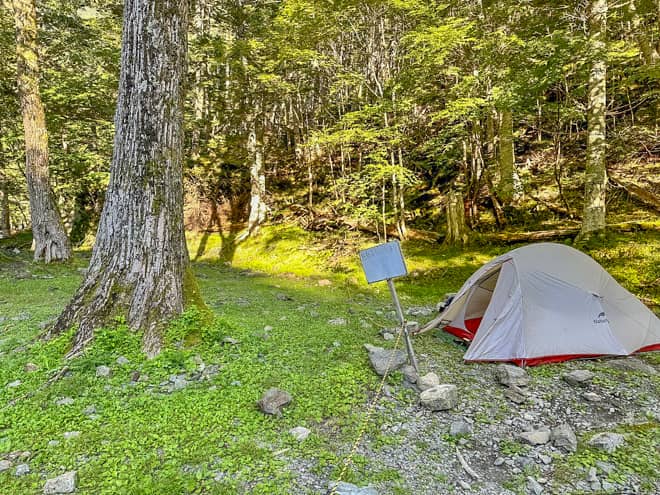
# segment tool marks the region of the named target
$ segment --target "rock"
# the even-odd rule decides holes
[[[121,366],[123,366],[128,364],[131,362],[127,358],[123,356],[119,356],[116,360],[116,363]]]
[[[590,371],[577,369],[579,370],[574,370],[566,374],[564,374],[562,378],[569,384],[573,386],[587,386],[592,379],[595,375]]]
[[[271,388],[265,392],[262,398],[257,403],[257,404],[261,411],[267,414],[281,416],[281,409],[291,403],[292,399],[291,395],[287,392],[276,388]]]
[[[30,373],[35,372],[39,370],[39,366],[35,364],[30,362],[25,365],[24,370],[26,373]]]
[[[97,410],[95,406],[93,405],[91,405],[87,407],[81,412],[85,415],[92,415],[97,413]]]
[[[582,397],[586,400],[590,402],[597,402],[601,401],[601,398],[597,393],[593,392],[586,392],[582,394]]]
[[[387,341],[390,341],[395,339],[395,335],[391,333],[387,332],[384,332],[382,335],[383,339]]]
[[[588,472],[588,474],[586,480],[587,481],[591,483],[599,481],[598,477],[597,476],[597,470],[595,467],[591,467]]]
[[[293,299],[293,298],[286,294],[282,293],[278,293],[277,295],[276,293],[276,298],[281,301],[292,301]]]
[[[435,312],[435,308],[431,307],[420,306],[418,307],[411,307],[406,310],[406,314],[412,316],[430,316]]]
[[[220,370],[220,366],[216,364],[214,364],[206,367],[202,373],[201,378],[206,380],[210,380],[218,374]]]
[[[79,437],[81,433],[80,431],[68,431],[70,432],[65,432],[63,435],[64,439],[67,440]]]
[[[172,375],[170,378],[170,382],[172,383],[171,387],[170,387],[172,391],[181,390],[189,385],[189,381],[186,379],[184,373],[179,375]]]
[[[60,445],[60,441],[56,440],[52,440],[48,442],[48,446],[51,447],[55,447]]]
[[[223,344],[236,345],[240,344],[240,341],[229,336],[225,337],[224,337],[222,341]]]
[[[544,465],[548,465],[552,463],[552,457],[544,454],[539,454],[539,459]]]
[[[459,480],[459,485],[465,490],[470,490],[472,489],[471,485],[463,480]]]
[[[75,400],[73,398],[69,397],[62,397],[64,398],[57,399],[54,403],[58,406],[66,406],[74,404]]]
[[[544,489],[543,488],[534,477],[529,476],[527,479],[527,487],[530,493],[532,493],[535,495],[540,495],[542,494]]]
[[[495,376],[498,382],[506,386],[514,385],[519,387],[528,385],[530,382],[530,378],[524,369],[512,365],[500,364],[495,368]]]
[[[76,471],[71,471],[52,479],[48,479],[45,484],[43,490],[44,495],[52,495],[73,493],[76,488],[76,479],[77,475]]]
[[[609,463],[603,461],[597,460],[595,464],[596,464],[596,467],[606,474],[610,474],[614,471],[615,467],[615,466]]]
[[[383,376],[386,372],[396,370],[406,364],[407,360],[407,354],[401,350],[388,350],[365,343],[364,347],[368,351],[371,364],[377,374]]]
[[[420,394],[420,401],[423,406],[434,411],[451,409],[457,405],[458,401],[457,387],[452,384],[440,384],[424,391]]]
[[[406,365],[401,368],[401,372],[403,373],[404,379],[408,382],[412,384],[416,383],[418,379],[418,375],[413,366],[409,365]]]
[[[338,484],[330,483],[330,490],[333,494],[338,495],[378,495],[378,492],[373,487],[369,486],[361,488],[354,485],[350,483],[344,482],[339,482]]]
[[[96,377],[105,378],[110,378],[112,374],[112,370],[107,366],[103,365],[96,367]]]
[[[12,467],[12,462],[8,460],[0,460],[0,473],[1,473],[8,470]]]
[[[326,279],[320,279],[319,281],[318,279],[317,285],[320,287],[324,287],[331,286],[332,284],[332,282],[330,280]]]
[[[20,380],[16,380],[14,381],[9,383],[6,387],[9,388],[15,388],[19,387],[22,383],[22,381]]]
[[[540,429],[519,433],[519,438],[525,442],[531,445],[542,445],[548,443],[550,440],[551,433],[549,429],[545,428],[540,428]]]
[[[14,474],[16,477],[20,477],[26,475],[30,473],[30,468],[28,464],[21,464],[17,466]]]
[[[422,391],[427,390],[440,384],[439,377],[434,372],[430,372],[418,378],[417,383],[418,388]]]
[[[602,490],[606,492],[611,492],[615,490],[616,486],[606,480],[604,480],[601,482]]]
[[[450,424],[450,428],[449,433],[451,436],[466,435],[470,434],[472,430],[471,425],[464,421],[460,420],[459,421],[455,421]]]
[[[505,463],[505,459],[502,457],[497,457],[494,462],[495,467],[496,466],[500,466]]]
[[[644,373],[652,375],[656,374],[657,370],[652,366],[646,363],[640,359],[633,357],[627,357],[625,358],[613,359],[608,361],[607,365],[612,368],[627,371],[632,371]]]
[[[551,430],[551,438],[554,446],[563,451],[568,453],[577,451],[577,439],[575,434],[569,424],[562,424]]]
[[[328,319],[328,324],[335,326],[340,326],[348,324],[345,318],[337,317],[338,318],[333,318],[329,320]]]
[[[299,426],[298,427],[292,428],[289,432],[297,441],[301,442],[303,441],[310,435],[311,431],[305,427]]]
[[[588,444],[596,448],[604,450],[610,453],[613,452],[625,442],[625,438],[622,434],[607,432],[594,435],[589,441]]]
[[[526,402],[527,398],[527,392],[515,385],[511,385],[504,393],[504,396],[508,399],[517,404],[522,404]]]

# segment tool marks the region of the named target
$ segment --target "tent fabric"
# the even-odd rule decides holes
[[[660,320],[633,295],[616,282],[598,263],[584,253],[565,245],[552,243],[539,243],[515,249],[490,261],[474,273],[465,283],[441,315],[446,331],[471,342],[464,358],[468,361],[514,361],[522,366],[561,361],[578,357],[593,357],[607,355],[627,355],[637,352],[660,349]]]

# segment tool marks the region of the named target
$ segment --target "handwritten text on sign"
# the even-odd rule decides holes
[[[368,283],[372,283],[407,275],[407,270],[399,242],[393,241],[360,251],[360,258]]]

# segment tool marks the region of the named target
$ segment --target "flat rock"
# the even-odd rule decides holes
[[[126,365],[130,363],[130,360],[123,356],[119,356],[116,360],[116,363],[121,366],[122,366]]]
[[[434,372],[430,372],[420,377],[417,380],[417,384],[418,388],[422,391],[427,390],[440,384],[439,376]]]
[[[64,439],[68,440],[71,439],[79,437],[81,433],[80,431],[68,431],[63,434]]]
[[[45,484],[43,490],[44,495],[52,495],[73,493],[76,488],[77,475],[76,471],[69,471],[55,478],[48,479]]]
[[[527,443],[531,445],[542,445],[547,443],[550,441],[551,433],[549,429],[545,428],[540,428],[540,429],[524,432],[523,432],[518,435],[520,439]]]
[[[455,421],[450,424],[450,428],[449,433],[452,436],[467,435],[471,433],[472,429],[471,425],[465,421],[459,420],[460,421]]]
[[[35,372],[39,370],[39,366],[34,363],[30,363],[32,362],[25,364],[24,370],[26,373],[30,373]]]
[[[508,389],[505,389],[504,396],[511,401],[517,404],[522,404],[526,402],[527,398],[527,392],[515,385],[510,385]]]
[[[573,370],[568,373],[564,374],[562,378],[569,384],[573,386],[587,386],[592,379],[595,375],[591,371],[587,370],[579,370]]]
[[[20,477],[26,475],[30,473],[30,468],[28,464],[19,464],[16,468],[14,475],[17,477]]]
[[[261,399],[257,403],[260,410],[266,414],[280,416],[282,408],[291,403],[292,399],[291,395],[287,392],[276,388],[271,388],[265,392]]]
[[[632,357],[627,357],[625,358],[620,358],[609,360],[607,362],[607,366],[616,369],[627,371],[633,371],[645,373],[650,374],[655,374],[658,372],[654,367],[638,358]]]
[[[112,370],[107,366],[103,365],[96,367],[96,377],[105,378],[109,378],[112,374]]]
[[[8,383],[6,387],[9,388],[15,388],[19,387],[22,383],[22,381],[20,380],[15,380],[15,381]]]
[[[73,398],[69,397],[64,397],[56,400],[55,403],[58,406],[66,406],[74,404],[75,400]]]
[[[383,376],[386,372],[396,370],[406,364],[407,360],[407,354],[401,350],[389,350],[369,344],[363,345],[369,354],[369,359],[373,368],[378,375]]]
[[[524,369],[516,366],[505,364],[500,364],[495,369],[495,376],[499,383],[506,386],[510,386],[514,385],[518,387],[525,386],[530,383],[530,378]]]
[[[593,392],[586,392],[582,394],[582,397],[586,400],[590,402],[598,402],[602,400],[602,398],[597,393]]]
[[[12,467],[12,462],[8,460],[0,460],[0,473],[1,473],[8,470]]]
[[[303,441],[310,435],[311,431],[305,427],[299,426],[298,427],[292,428],[289,432],[297,441],[301,442]]]
[[[335,486],[332,482],[330,485],[330,490],[334,489],[333,493],[337,495],[378,495],[376,489],[370,486],[364,487],[359,487],[350,483],[344,482],[340,482]]]
[[[609,432],[605,432],[594,435],[588,442],[589,445],[599,449],[604,450],[610,453],[615,451],[619,447],[625,443],[625,437],[621,434]]]
[[[536,479],[531,476],[527,478],[527,487],[530,493],[532,493],[535,495],[540,495],[542,494],[544,490],[543,488]]]
[[[458,399],[457,387],[452,384],[440,384],[421,392],[420,397],[421,404],[425,407],[433,411],[446,410],[451,409],[457,405]]]
[[[577,439],[573,430],[569,425],[564,423],[552,429],[551,438],[554,446],[568,453],[577,451]]]
[[[328,324],[335,326],[342,326],[347,324],[347,322],[345,318],[337,317],[338,318],[333,318],[329,320],[328,319]]]

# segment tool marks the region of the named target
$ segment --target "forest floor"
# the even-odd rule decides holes
[[[72,333],[45,343],[37,337],[61,310],[80,282],[89,254],[81,251],[71,265],[47,266],[33,263],[25,245],[0,244],[0,493],[6,495],[42,494],[46,480],[75,470],[78,494],[323,494],[337,481],[346,459],[353,461],[341,479],[364,489],[349,491],[346,484],[337,493],[419,494],[590,493],[660,493],[660,353],[649,353],[632,358],[574,361],[528,369],[531,380],[521,404],[511,401],[494,378],[495,363],[464,364],[464,347],[437,331],[413,339],[422,371],[434,371],[443,383],[456,384],[459,393],[458,406],[448,411],[432,412],[420,406],[417,392],[397,372],[387,378],[383,395],[377,394],[380,380],[370,366],[363,344],[391,347],[381,333],[396,325],[386,284],[365,284],[354,254],[362,241],[351,236],[317,237],[289,227],[271,227],[258,238],[230,248],[219,234],[190,237],[190,252],[203,295],[215,317],[212,323],[190,310],[168,328],[164,353],[150,361],[141,354],[139,338],[118,321],[116,328],[101,330],[85,355],[67,362],[63,358]],[[477,267],[512,246],[494,245],[452,249],[420,241],[403,244],[410,275],[395,283],[410,319],[428,321],[446,292],[454,292]],[[658,312],[660,301],[660,233],[651,231],[610,235],[604,243],[582,247],[620,282]],[[567,422],[577,435],[577,452],[564,452],[550,442],[531,446],[519,436],[525,431],[554,428]],[[255,403],[271,386],[288,391],[294,399],[279,417],[262,414]],[[611,453],[588,445],[591,438],[601,431],[623,434],[624,443]],[[571,386],[561,377],[578,368],[595,374],[585,387]],[[307,427],[310,436],[301,441],[289,432],[293,427]]]

